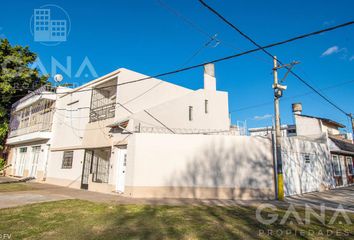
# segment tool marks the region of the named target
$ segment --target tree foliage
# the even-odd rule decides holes
[[[31,65],[35,62],[37,55],[29,50],[27,46],[25,47],[16,45],[12,47],[7,39],[0,39],[0,150],[2,149],[8,132],[9,126],[8,127],[11,110],[11,105],[23,97],[31,91],[32,91],[47,83],[48,76],[44,75],[41,75],[38,69],[31,68]]]

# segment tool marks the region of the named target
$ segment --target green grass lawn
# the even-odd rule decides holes
[[[278,221],[270,225],[261,224],[256,219],[256,209],[252,207],[235,206],[229,207],[207,206],[158,206],[136,205],[119,205],[101,204],[79,200],[65,200],[61,201],[42,203],[0,210],[0,234],[11,234],[12,239],[145,239],[252,239],[256,238],[263,239],[354,239],[354,225],[340,224],[341,218],[337,218],[335,224],[325,226],[313,219],[310,225],[291,224],[290,220],[296,221],[291,216],[284,226],[280,224],[281,216],[285,214],[284,209],[264,213],[265,218],[269,213],[277,213],[280,217]],[[327,238],[319,236],[319,232],[326,234],[327,230],[351,235],[345,237],[334,235]],[[326,214],[327,223],[334,214]],[[298,211],[301,217],[304,218],[304,210]],[[299,231],[305,231],[305,235],[301,237]],[[354,223],[354,214],[349,216]],[[273,230],[273,234],[264,234]],[[287,236],[284,231],[288,231]]]
[[[7,183],[5,184],[0,184],[0,192],[5,192],[22,191],[26,191],[35,189],[35,188],[25,183]]]

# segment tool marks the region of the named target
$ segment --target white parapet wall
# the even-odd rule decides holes
[[[302,140],[297,138],[292,137],[290,138],[283,138],[282,147],[282,152],[284,184],[285,196],[301,194],[308,192],[321,191],[335,187],[334,186],[333,172],[330,155],[330,152],[326,143]]]
[[[274,198],[273,157],[271,139],[259,137],[219,135],[163,134],[139,133],[130,137],[128,145],[128,158],[126,172],[126,186],[124,195],[135,197],[171,197],[194,198],[243,199],[257,198],[270,199]]]

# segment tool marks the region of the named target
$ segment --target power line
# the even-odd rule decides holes
[[[244,107],[230,111],[230,113],[238,112],[250,109],[261,107],[275,103],[272,101],[268,101],[266,102]],[[354,80],[344,82],[334,85],[319,89],[320,91],[333,89],[336,88],[340,87],[347,84],[354,83]],[[305,93],[292,96],[284,97],[283,98],[284,101],[291,100],[291,99],[306,96],[312,94],[314,94],[314,92],[309,92]]]
[[[273,59],[274,59],[274,55],[272,54],[263,47],[256,42],[250,37],[243,32],[238,28],[219,13],[214,9],[208,5],[202,0],[198,0],[200,3],[216,15],[235,30],[244,37]],[[287,67],[286,67],[293,76],[294,76],[313,91],[316,93],[330,104],[341,112],[348,116],[351,115],[345,111],[317,90],[311,85],[304,80],[304,79],[294,72]],[[352,24],[354,24],[354,21],[352,21],[332,27],[328,28],[328,31],[334,30],[338,28],[348,26]],[[310,34],[307,36],[318,34],[319,31]],[[284,65],[281,61],[277,59],[277,61],[280,65]]]
[[[213,37],[213,36],[209,34],[209,33],[199,26],[191,21],[191,20],[181,14],[180,12],[173,8],[164,1],[160,0],[157,0],[157,1],[160,5],[161,6],[172,13],[183,21],[189,25],[197,31],[206,36],[210,39],[214,38]]]
[[[171,6],[166,3],[166,2],[161,0],[157,0],[157,1],[162,7],[171,12],[180,19],[188,25],[189,25],[198,32],[205,36],[207,36],[211,41],[211,42],[215,41],[217,46],[219,44],[224,45],[232,49],[236,49],[237,51],[241,50],[229,43],[216,37],[217,33],[213,36],[210,34],[204,29],[185,16],[180,12]],[[256,57],[263,61],[267,61],[263,58],[258,56]],[[197,50],[198,54],[200,53]],[[200,51],[203,49],[199,50]]]
[[[112,87],[130,84],[151,79],[174,74],[202,67],[206,64],[220,62],[228,60],[246,55],[251,53],[281,45],[296,41],[305,38],[321,34],[322,33],[332,31],[336,29],[342,28],[354,24],[354,21],[350,21],[342,24],[327,28],[301,35],[285,40],[269,44],[265,46],[252,49],[239,53],[216,59],[202,63],[187,67],[182,68],[152,76],[145,77],[127,82],[110,85],[104,87],[100,87],[85,89],[69,92],[55,93],[59,95],[63,93],[65,95],[80,92],[91,91],[96,88],[97,90]]]
[[[151,114],[146,110],[143,111],[146,113],[155,120],[167,129],[174,134],[175,134],[175,132],[163,123],[158,119]]]

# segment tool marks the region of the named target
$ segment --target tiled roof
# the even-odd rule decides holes
[[[353,152],[354,154],[354,144],[352,144],[348,142],[341,140],[338,139],[333,137],[329,137],[338,148],[344,151],[351,152]]]

